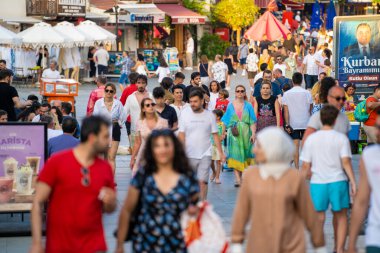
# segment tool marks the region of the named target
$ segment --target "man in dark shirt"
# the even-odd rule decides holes
[[[201,84],[201,77],[199,72],[194,72],[191,74],[191,78],[190,85],[185,88],[184,93],[184,100],[185,102],[189,102],[189,95],[194,87],[198,87],[202,88],[203,91],[204,89],[205,101],[208,102],[210,98],[210,94],[209,90],[207,86],[203,84]]]
[[[62,122],[62,126],[63,134],[56,137],[51,138],[48,142],[48,155],[49,157],[58,152],[76,147],[79,143],[79,140],[73,136],[76,130],[76,125],[77,127],[78,123],[76,119],[69,116],[68,116],[64,118]]]
[[[287,39],[283,42],[283,46],[284,46],[286,50],[288,50],[292,52],[293,52],[297,51],[295,50],[296,42],[291,33],[288,33],[287,35]]]
[[[72,110],[72,105],[68,102],[62,102],[61,107],[63,109],[61,109],[63,117],[63,119],[72,117],[71,116]],[[76,121],[77,122],[76,129],[73,135],[75,137],[79,139],[80,137],[80,127],[78,122]]]
[[[10,82],[12,75],[11,71],[10,71],[6,69],[2,69],[4,70],[0,70],[0,108],[8,113],[8,121],[17,121],[15,110],[15,108],[20,108],[18,109],[24,108],[32,104],[32,101],[29,100],[24,102],[21,102],[19,98],[17,90],[14,87],[10,86]]]
[[[168,106],[165,102],[164,95],[165,97],[165,90],[161,87],[157,87],[153,89],[153,96],[155,100],[156,105],[155,108],[157,112],[160,116],[168,121],[169,128],[170,128],[174,131],[178,129],[178,121],[177,114],[174,108],[170,106]]]
[[[6,61],[2,59],[0,61],[0,71],[2,70],[6,70],[10,71],[11,75],[11,76],[15,76],[14,75],[13,71],[7,68]]]
[[[261,93],[260,93],[263,80],[264,81],[271,82],[272,78],[272,72],[269,70],[265,70],[263,74],[263,78],[261,78],[255,83],[253,95],[255,97],[260,97]],[[282,93],[282,92],[278,84],[272,82],[271,84],[272,86],[272,95],[276,97],[281,97]]]
[[[263,35],[263,39],[264,40],[260,41],[259,47],[260,49],[260,53],[262,53],[264,49],[265,49],[269,50],[268,49],[271,44],[272,43],[268,40],[266,35]]]

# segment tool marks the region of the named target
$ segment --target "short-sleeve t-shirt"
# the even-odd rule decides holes
[[[341,112],[338,115],[336,122],[334,126],[334,130],[335,130],[346,135],[347,135],[351,128],[350,122],[349,121],[345,113]],[[320,130],[322,127],[322,123],[320,117],[320,110],[312,115],[309,121],[307,126],[316,130]]]
[[[351,158],[352,156],[349,140],[347,136],[335,130],[321,130],[312,134],[306,141],[303,147],[300,159],[305,162],[311,163],[311,170],[312,172],[311,183],[315,183],[319,184],[343,181],[347,181],[347,177],[343,169],[341,158]]]
[[[309,91],[299,86],[296,86],[284,93],[282,100],[283,105],[287,105],[289,112],[289,124],[293,129],[298,130],[302,130],[307,128],[307,125],[310,118],[310,105],[313,103],[311,95]]]
[[[158,113],[162,118],[167,120],[169,128],[172,128],[175,122],[176,123],[178,121],[177,114],[174,108],[170,107],[172,106],[165,105],[165,107],[163,111],[160,113],[159,111]]]
[[[14,97],[18,97],[18,93],[16,89],[8,84],[0,82],[0,109],[6,111],[8,115],[8,121],[16,121],[16,114],[15,112],[13,99]]]
[[[109,187],[114,189],[114,181],[111,166],[105,161],[97,157],[93,164],[89,168],[88,166],[90,182],[89,186],[82,185],[83,176],[81,170],[82,167],[76,159],[72,150],[67,150],[60,153],[54,156],[49,159],[40,173],[38,180],[50,186],[52,190],[50,195],[47,216],[46,252],[64,253],[65,252],[75,252],[90,253],[107,250],[102,223],[102,203],[98,198],[100,191],[102,187]]]
[[[364,125],[370,126],[374,126],[376,121],[377,115],[377,110],[370,110],[368,107],[368,103],[371,102],[378,102],[378,100],[377,99],[373,97],[369,97],[368,99],[367,97],[366,104],[367,112],[369,115],[369,117],[367,121],[365,121]]]
[[[211,133],[218,133],[218,129],[215,116],[209,111],[205,110],[200,113],[194,113],[190,106],[181,113],[181,117],[179,123],[179,132],[184,132],[186,140],[186,153],[189,158],[197,159],[201,159],[206,156],[211,156],[211,149],[212,147],[210,137]]]

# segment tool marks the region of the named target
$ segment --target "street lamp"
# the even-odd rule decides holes
[[[117,4],[112,8],[116,18],[115,29],[116,39],[117,51],[119,51],[119,38],[118,33],[119,23],[118,19],[119,11],[120,8]]]

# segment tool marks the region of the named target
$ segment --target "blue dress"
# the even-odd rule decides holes
[[[185,253],[187,252],[180,224],[180,216],[183,211],[187,210],[188,206],[192,203],[192,197],[199,192],[199,188],[198,181],[194,173],[190,176],[181,174],[177,184],[168,194],[164,195],[158,188],[152,175],[144,176],[144,170],[140,169],[130,183],[140,191],[141,205],[141,210],[138,215],[136,224],[133,231],[132,242],[134,253]]]

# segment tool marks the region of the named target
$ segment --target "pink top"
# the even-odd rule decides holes
[[[92,114],[94,110],[94,106],[97,100],[104,97],[104,95],[105,85],[101,85],[103,86],[100,86],[91,92],[90,95],[88,102],[87,109],[87,116],[93,115]]]
[[[237,115],[240,120],[242,119],[242,115],[243,111],[239,111],[235,110]]]
[[[168,126],[168,122],[167,120],[160,117],[158,117],[158,121],[153,129],[150,129],[147,124],[145,119],[141,120],[142,119],[138,120],[137,125],[137,129],[139,134],[141,138],[141,144],[138,153],[136,157],[136,161],[133,170],[134,174],[136,172],[140,164],[140,161],[143,150],[144,150],[146,141],[150,134],[151,134],[152,130],[159,129],[164,129],[170,127]]]

